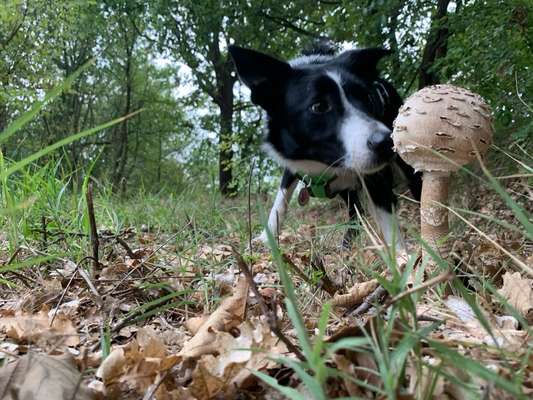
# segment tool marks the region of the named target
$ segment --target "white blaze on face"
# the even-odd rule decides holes
[[[367,143],[373,133],[379,130],[388,129],[385,125],[379,121],[373,119],[354,107],[348,100],[344,91],[340,75],[335,72],[331,71],[326,74],[336,82],[339,89],[341,99],[345,112],[340,130],[340,137],[346,151],[344,160],[344,164],[347,168],[355,170],[361,173],[370,173],[378,171],[384,165],[376,163],[376,156],[372,150],[370,150]]]

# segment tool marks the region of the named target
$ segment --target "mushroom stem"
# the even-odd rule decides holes
[[[423,177],[423,184],[421,198],[421,229],[422,239],[438,253],[441,257],[446,258],[448,254],[448,247],[444,241],[449,231],[448,222],[448,210],[436,203],[447,204],[448,196],[449,172],[425,171]],[[427,252],[423,251],[424,257],[429,258]]]

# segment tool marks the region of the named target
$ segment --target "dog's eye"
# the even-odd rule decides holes
[[[310,109],[313,113],[318,114],[323,114],[328,112],[331,110],[331,106],[328,102],[324,101],[319,101],[311,105]]]

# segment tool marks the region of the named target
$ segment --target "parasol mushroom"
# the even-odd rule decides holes
[[[490,108],[480,96],[462,88],[451,85],[434,85],[420,90],[408,98],[400,109],[394,124],[393,138],[395,150],[400,156],[417,171],[423,171],[423,185],[421,199],[421,238],[444,258],[448,255],[448,246],[443,242],[448,234],[448,211],[437,204],[447,204],[449,175],[475,159],[478,152],[482,156],[486,153],[492,138],[493,128]]]

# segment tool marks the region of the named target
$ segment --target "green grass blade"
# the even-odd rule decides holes
[[[3,172],[2,170],[1,179],[5,178],[43,156],[61,147],[87,136],[91,135],[125,120],[139,113],[142,110],[139,110],[124,116],[113,120],[95,127],[70,136],[44,148],[37,152],[13,164]]]
[[[264,373],[257,371],[253,370],[250,372],[269,385],[277,390],[284,395],[290,399],[295,400],[309,400],[305,396],[294,389],[289,387],[280,385],[277,380]]]
[[[79,76],[84,71],[92,64],[94,60],[90,60],[69,76],[60,84],[53,89],[47,94],[45,95],[44,99],[35,103],[30,110],[24,113],[7,127],[0,135],[0,144],[2,144],[34,118],[44,106],[61,94],[64,90],[68,89]]]
[[[461,366],[461,368],[491,383],[513,395],[517,398],[525,398],[519,386],[511,382],[477,362],[469,358],[464,356],[444,345],[436,341],[428,340],[430,346],[439,352],[440,356],[453,365]]]
[[[485,175],[488,179],[490,184],[493,188],[500,196],[511,209],[516,217],[525,229],[525,233],[529,239],[529,240],[533,240],[533,223],[530,222],[530,216],[526,215],[526,213],[510,196],[500,184],[488,170],[483,163],[480,162],[481,167]]]
[[[292,359],[286,358],[277,358],[276,361],[285,365],[293,370],[300,378],[304,384],[307,388],[313,395],[316,400],[326,400],[321,384],[316,378],[308,374],[305,370],[300,363]]]

